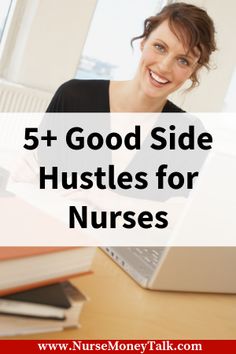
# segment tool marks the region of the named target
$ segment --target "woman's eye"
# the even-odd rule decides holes
[[[182,66],[189,66],[189,63],[187,59],[183,58],[179,58],[178,61]]]
[[[166,50],[165,49],[162,45],[158,44],[155,44],[155,48],[161,53],[162,53]]]

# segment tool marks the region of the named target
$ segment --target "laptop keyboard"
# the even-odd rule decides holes
[[[150,280],[154,272],[157,267],[165,248],[166,247],[104,247],[103,250],[132,277],[142,286],[147,287]]]
[[[128,247],[129,250],[131,254],[135,255],[136,257],[141,258],[144,263],[148,266],[154,270],[156,267],[160,259],[164,249],[164,247]]]

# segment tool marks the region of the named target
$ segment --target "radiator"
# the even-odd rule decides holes
[[[5,81],[0,79],[0,113],[5,113],[0,116],[0,165],[10,168],[11,166],[11,161],[13,157],[13,152],[20,152],[24,143],[24,130],[27,125],[31,126],[32,124],[37,126],[38,122],[37,117],[42,115],[25,115],[25,113],[43,113],[47,108],[52,96],[50,93],[33,89]],[[18,111],[18,115],[3,115],[6,113],[14,113]]]
[[[46,109],[50,101],[52,94],[50,93],[25,87],[20,85],[18,85],[5,81],[0,81],[0,112],[45,112]]]

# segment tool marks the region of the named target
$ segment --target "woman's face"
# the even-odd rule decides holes
[[[182,86],[185,81],[190,78],[193,73],[197,68],[199,56],[193,53],[187,53],[188,51],[183,44],[170,29],[167,21],[162,22],[156,29],[152,31],[148,38],[143,40],[141,44],[142,56],[139,64],[138,75],[139,81],[144,94],[151,98],[167,98],[169,94],[175,91]]]

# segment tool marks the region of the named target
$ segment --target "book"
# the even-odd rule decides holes
[[[61,282],[75,276],[91,271],[91,264],[94,256],[95,248],[87,247],[0,247],[0,267],[1,271],[0,278],[0,296],[18,292],[50,284]]]
[[[47,305],[57,307],[64,308],[66,309],[70,307],[70,303],[64,291],[64,283],[55,283],[57,284],[46,285],[48,286],[39,287],[28,290],[7,295],[0,297],[0,299],[11,300],[30,303]]]
[[[9,314],[28,317],[48,318],[55,319],[59,319],[63,320],[65,317],[65,310],[71,307],[70,301],[66,295],[64,290],[63,283],[58,283],[37,288],[0,297],[0,314]]]
[[[62,285],[64,289],[65,293],[68,298],[70,302],[71,308],[65,309],[65,316],[64,320],[39,319],[8,315],[0,315],[0,337],[9,336],[14,336],[19,335],[40,333],[61,331],[65,328],[72,327],[79,327],[79,322],[80,314],[84,304],[87,300],[85,296],[73,285],[69,282],[63,282]]]

